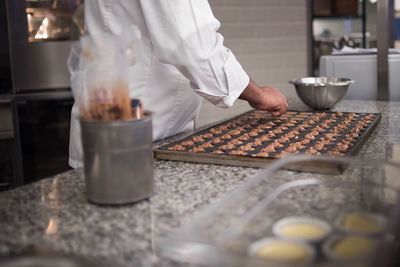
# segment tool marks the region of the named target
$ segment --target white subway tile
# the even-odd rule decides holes
[[[225,38],[229,39],[230,38],[234,39],[253,38],[254,36],[254,25],[250,24],[242,24],[240,23],[232,24],[226,23],[228,24],[223,25],[220,30],[221,34],[223,34]]]
[[[225,24],[230,23],[236,23],[240,22],[240,20],[239,16],[241,12],[238,8],[226,7],[217,7],[213,9],[214,16],[219,20]]]
[[[268,21],[268,12],[269,8],[267,7],[253,7],[251,8],[244,8],[240,10],[240,16],[239,18],[241,22],[246,22],[244,23],[252,22],[259,23],[263,23]]]
[[[287,82],[292,78],[305,76],[307,73],[307,67],[306,4],[307,0],[209,0],[215,15],[221,22],[221,32],[225,38],[225,45],[233,51],[244,68],[255,81],[260,84],[273,85],[277,85],[278,88],[282,87],[285,92],[289,94],[293,94],[294,90]]]
[[[252,2],[253,6],[266,6],[270,7],[277,6],[282,6],[282,0],[253,0]],[[230,0],[226,0],[228,1]]]
[[[283,7],[294,6],[301,6],[305,7],[307,5],[307,1],[309,0],[281,0],[282,5]],[[270,0],[264,0],[267,2]]]

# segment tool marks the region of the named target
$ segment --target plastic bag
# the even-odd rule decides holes
[[[80,41],[72,45],[70,55],[68,61],[68,66],[71,76],[71,85],[75,101],[79,110],[80,118],[86,120],[110,121],[119,120],[127,120],[132,118],[132,112],[129,89],[129,69],[135,64],[134,51],[134,41],[141,37],[136,33],[133,39],[128,40],[110,33],[103,33],[105,34],[94,36],[83,36]],[[128,34],[125,36],[133,36]]]

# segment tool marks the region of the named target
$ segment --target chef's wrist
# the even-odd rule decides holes
[[[262,89],[254,82],[250,79],[248,86],[246,87],[242,93],[239,98],[240,99],[247,101],[250,103],[254,103],[258,101],[259,100],[262,93]]]

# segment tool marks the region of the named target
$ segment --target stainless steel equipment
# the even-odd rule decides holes
[[[78,39],[83,30],[83,0],[6,0],[0,2],[0,99],[8,102],[13,130],[13,137],[1,140],[2,149],[5,145],[9,153],[3,154],[0,158],[12,159],[12,187],[22,185],[69,169],[68,162],[69,127],[71,107],[73,102],[66,62],[69,54],[71,41]],[[9,177],[9,167],[3,168],[4,164],[0,163],[0,176]],[[0,129],[4,126],[1,120]]]
[[[332,129],[341,124],[341,119],[326,128],[326,132],[318,135],[311,141],[305,144],[295,152],[284,152],[288,147],[298,141],[306,139],[308,134],[314,132],[314,127],[319,126],[327,119],[335,118],[337,112],[308,112],[288,111],[287,117],[268,117],[267,111],[250,111],[234,118],[217,124],[188,136],[162,146],[155,150],[155,157],[159,159],[178,161],[253,167],[263,167],[274,162],[284,153],[285,156],[295,153],[309,153],[311,148],[320,140],[328,138],[325,134],[332,133]],[[371,116],[371,121],[352,143],[344,154],[348,156],[353,156],[358,152],[379,123],[381,118],[381,114],[365,113],[349,113],[341,112],[342,117],[357,115],[358,120],[353,120],[353,124],[341,129],[340,133],[326,149],[319,149],[319,154],[329,155],[328,149],[333,149],[336,145],[349,136],[349,132],[356,128],[356,124],[364,116]],[[337,173],[343,171],[339,166],[313,162],[313,164],[303,164],[296,166],[291,166],[293,170],[310,172],[327,173]],[[304,126],[310,119],[314,121],[314,126],[301,130],[292,138],[284,142],[280,140],[288,136],[297,126]],[[274,145],[274,149],[266,155],[261,152],[272,145]],[[271,133],[275,134],[268,140],[260,141]],[[319,114],[324,117],[318,119],[311,117]],[[245,148],[245,153],[235,153]],[[260,130],[263,126],[267,126],[264,130]],[[279,128],[279,133],[273,133]],[[290,127],[287,123],[292,124]]]
[[[72,40],[78,39],[80,34],[83,30],[82,22],[83,10],[82,0],[6,0],[10,51],[12,82],[14,92],[34,90],[45,90],[64,89],[69,88],[69,75],[66,64],[67,58],[69,54],[69,48]]]
[[[100,204],[123,204],[135,202],[149,197],[153,192],[153,164],[152,141],[152,120],[150,115],[146,115],[143,119],[137,120],[106,122],[87,121],[81,120],[82,143],[84,159],[84,168],[87,196],[90,202]]]
[[[393,35],[393,15],[391,16],[389,14],[394,14],[393,10],[394,4],[394,0],[382,0],[377,2],[377,50],[378,48],[377,57],[377,66],[376,64],[377,72],[377,100],[386,101],[390,100],[389,83],[389,57],[388,59],[389,52],[389,48],[393,46],[392,33]]]
[[[309,77],[305,78],[301,78],[292,80],[289,83],[293,84],[300,99],[308,106],[314,109],[328,109],[332,107],[343,98],[346,94],[348,90],[349,85],[354,82],[350,79],[345,78],[327,77]]]
[[[376,54],[345,54],[341,55],[331,55],[322,57],[320,63],[320,76],[347,77],[357,81],[355,84],[351,85],[344,99],[349,99],[374,101],[378,99],[377,83],[378,81],[376,73],[377,58],[378,58]],[[400,76],[397,74],[400,73],[400,54],[392,53],[388,55],[389,65],[389,82],[388,86],[389,94],[389,101],[400,101]]]

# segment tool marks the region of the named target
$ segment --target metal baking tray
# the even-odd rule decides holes
[[[307,154],[309,149],[322,139],[327,133],[331,133],[333,128],[338,125],[350,116],[356,116],[345,130],[341,130],[335,141],[333,141],[317,154],[328,155],[330,151],[337,149],[335,146],[346,138],[351,130],[356,126],[359,121],[357,118],[362,119],[368,117],[370,118],[365,127],[353,141],[345,152],[341,153],[341,156],[351,156],[356,154],[376,128],[381,119],[380,113],[366,113],[318,111],[298,111],[292,110],[282,116],[276,117],[272,117],[268,112],[252,110],[233,118],[196,132],[191,135],[163,146],[155,150],[155,157],[159,159],[203,163],[229,165],[248,167],[264,167],[282,156],[282,152],[295,142],[289,141],[285,143],[274,152],[267,156],[260,156],[258,155],[262,149],[284,136],[294,129],[305,124],[311,119],[315,122],[313,127],[303,130],[296,138],[296,142],[303,139],[324,121],[333,118],[337,121],[327,128],[326,132],[318,134],[309,144],[299,149],[296,153],[302,153]],[[239,147],[253,142],[263,135],[267,135],[269,132],[274,131],[278,128],[282,129],[282,125],[287,125],[288,121],[298,120],[293,126],[285,127],[283,131],[279,133],[269,141],[258,146],[252,151],[246,151],[247,155],[232,155],[232,152]],[[291,166],[291,170],[325,173],[337,173],[342,171],[343,166],[339,165],[313,162],[309,164],[295,165]],[[252,137],[248,140],[243,142],[234,149],[222,151],[223,153],[217,155],[214,151],[229,142],[251,132],[255,128],[261,125],[270,125],[272,121],[272,127],[257,135]],[[202,152],[193,152],[193,148],[200,147],[207,142],[211,142],[238,128],[244,131],[228,140],[224,140],[215,147],[209,148],[204,148]],[[194,137],[203,140],[202,136],[221,128],[226,130],[219,131],[207,140],[196,142],[193,146],[187,145],[183,151],[174,150],[174,147],[179,146],[183,143],[192,141]],[[316,116],[319,120],[315,120]]]

